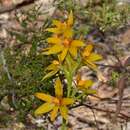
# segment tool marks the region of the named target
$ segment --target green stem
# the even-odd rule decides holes
[[[62,123],[61,130],[67,130],[66,120],[62,119]]]
[[[76,100],[80,99],[83,95],[84,97],[84,93],[81,93],[80,95],[76,97]]]
[[[68,78],[67,76],[68,88],[67,93],[67,97],[71,97],[70,96],[72,85],[72,75],[70,73]]]
[[[66,71],[68,71],[68,75],[66,75],[68,85],[67,96],[68,97],[70,97],[72,87],[73,75],[71,68],[73,68],[70,66],[72,66],[69,60],[69,57],[67,57],[66,60],[68,70]]]

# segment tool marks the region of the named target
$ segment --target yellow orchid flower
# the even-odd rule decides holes
[[[42,81],[54,75],[58,72],[60,68],[60,64],[59,61],[55,60],[53,60],[52,63],[53,64],[51,64],[47,67],[45,71],[49,71],[50,72],[46,74],[42,79]]]
[[[72,30],[73,20],[73,15],[72,11],[71,11],[68,17],[68,20],[64,22],[59,21],[57,20],[53,20],[53,25],[55,25],[55,27],[53,28],[48,28],[47,31],[51,32],[58,35],[62,35],[66,38],[71,38],[73,34],[73,28]]]
[[[97,70],[97,68],[96,64],[93,63],[95,62],[102,59],[102,56],[93,52],[92,53],[93,47],[93,46],[94,45],[90,44],[88,45],[87,45],[82,53],[83,60],[86,65],[87,63],[87,66],[95,70]]]
[[[35,96],[40,99],[46,102],[47,103],[45,103],[38,108],[36,109],[35,114],[36,115],[44,114],[51,111],[50,115],[51,121],[54,121],[57,115],[58,111],[60,111],[62,117],[66,120],[67,120],[68,113],[68,109],[67,106],[72,104],[74,103],[74,99],[70,98],[63,98],[63,87],[59,78],[58,78],[55,83],[55,94],[56,96],[54,97],[50,95],[42,93],[36,93]]]
[[[47,41],[50,45],[51,43],[51,47],[48,48],[48,51],[42,53],[48,55],[53,54],[57,54],[58,52],[59,56],[59,60],[62,61],[64,60],[68,52],[74,57],[78,56],[77,55],[77,52],[78,48],[84,46],[84,43],[83,42],[79,40],[63,39],[59,38],[59,37],[54,36],[49,38],[48,37]]]
[[[95,90],[91,89],[92,84],[93,86],[93,81],[91,80],[83,80],[81,79],[81,75],[79,74],[77,74],[76,79],[76,84],[78,89],[82,91],[87,93],[91,91],[91,93],[95,92]]]

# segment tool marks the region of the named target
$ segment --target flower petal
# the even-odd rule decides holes
[[[68,50],[68,48],[64,48],[62,52],[59,56],[59,60],[62,61],[64,60],[67,54]]]
[[[85,64],[90,68],[96,71],[97,70],[97,66],[95,64],[88,60],[85,60]]]
[[[72,38],[73,34],[73,30],[70,28],[66,28],[64,31],[64,36],[67,38]]]
[[[98,92],[94,89],[88,89],[84,90],[85,93],[89,95],[92,94],[96,94]]]
[[[47,39],[47,41],[48,43],[59,44],[61,43],[61,39],[57,37],[51,37]]]
[[[78,40],[73,40],[71,43],[71,45],[75,47],[79,47],[84,46],[84,43],[82,41]]]
[[[87,61],[88,60],[92,62],[97,61],[102,59],[102,56],[98,54],[94,53],[92,53],[87,57]]]
[[[93,50],[93,46],[94,45],[90,44],[89,45],[88,44],[84,50],[83,55],[83,57],[86,57],[90,55],[92,50]]]
[[[47,28],[46,31],[54,33],[59,34],[60,32],[59,28]]]
[[[56,97],[60,98],[61,97],[63,96],[63,87],[59,78],[58,78],[55,83],[55,91]]]
[[[86,80],[85,83],[85,88],[91,87],[93,85],[93,81],[91,80]]]
[[[70,98],[63,98],[62,101],[62,105],[69,105],[74,103],[74,99]]]
[[[70,54],[74,57],[78,56],[77,55],[77,48],[75,47],[70,47],[69,50]]]
[[[37,115],[43,114],[48,112],[52,110],[54,108],[54,104],[46,103],[37,108],[34,114]]]
[[[84,86],[85,85],[85,81],[87,80],[81,80],[81,79],[77,81],[77,85],[80,86]]]
[[[35,96],[40,99],[47,102],[51,103],[53,99],[53,97],[52,96],[47,94],[41,93],[37,92],[39,93],[35,93]]]
[[[49,71],[54,70],[58,68],[58,65],[53,64],[49,64],[51,65],[48,65],[46,69],[45,70],[45,71]]]
[[[59,107],[57,106],[55,106],[52,111],[51,114],[51,121],[54,121],[57,115]]]
[[[54,75],[60,70],[58,69],[56,69],[46,74],[42,79],[42,81],[53,76]]]
[[[68,17],[68,21],[67,22],[68,26],[72,26],[73,24],[73,15],[72,11],[71,11]]]
[[[58,27],[60,27],[62,23],[58,20],[53,20],[52,22],[54,23],[52,24]]]
[[[65,106],[61,106],[60,109],[61,116],[66,120],[67,120],[68,114],[68,108]]]
[[[81,81],[85,81],[84,82],[83,86],[82,83],[80,83],[80,80],[78,86],[79,85],[78,87],[81,89],[87,89],[93,85],[93,81],[91,80],[81,80]]]
[[[48,51],[43,53],[49,55],[51,54],[55,54],[58,53],[62,51],[63,47],[62,45],[53,45],[55,46],[50,47]]]

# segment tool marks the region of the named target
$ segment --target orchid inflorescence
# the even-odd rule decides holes
[[[54,84],[55,92],[55,96],[53,96],[43,93],[39,92],[35,94],[36,97],[46,102],[38,108],[36,109],[35,114],[36,115],[44,114],[45,113],[50,112],[50,118],[52,122],[56,119],[58,110],[63,118],[63,119],[67,120],[68,111],[68,107],[66,106],[74,104],[75,101],[78,101],[77,94],[80,90],[81,93],[85,95],[92,94],[96,91],[91,88],[93,84],[93,81],[89,79],[85,80],[82,79],[82,75],[77,71],[84,65],[86,65],[91,69],[95,71],[98,70],[95,61],[101,60],[102,56],[93,52],[93,48],[94,48],[93,44],[90,44],[90,43],[86,45],[81,39],[75,39],[74,36],[73,23],[74,25],[73,15],[72,10],[69,15],[67,20],[63,22],[57,20],[53,20],[53,27],[45,29],[47,30],[45,31],[51,32],[52,36],[48,38],[47,37],[48,48],[44,49],[43,50],[43,54],[46,55],[54,55],[58,58],[52,61],[52,62],[45,70],[47,74],[43,77],[42,81],[55,75],[57,75],[55,81],[55,86]],[[60,75],[61,71],[64,76],[67,82],[67,85],[64,85],[62,79],[61,81]],[[76,79],[74,82],[74,77],[76,77]],[[64,90],[68,91],[64,93]],[[66,89],[62,88],[67,87]]]

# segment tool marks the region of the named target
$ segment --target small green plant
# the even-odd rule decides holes
[[[105,31],[110,31],[118,28],[123,26],[123,24],[127,23],[128,17],[127,18],[128,14],[128,6],[124,4],[125,5],[118,5],[118,2],[115,0],[111,1],[107,0],[104,0],[99,3],[93,8],[93,4],[92,3],[89,7],[88,5],[88,19],[90,19],[91,23],[96,26],[102,31],[104,32]]]
[[[111,74],[111,78],[109,82],[109,84],[113,87],[115,87],[120,76],[121,75],[117,72],[113,71]]]
[[[16,15],[16,19],[21,28],[22,29],[18,31],[16,30],[9,30],[9,32],[14,39],[15,41],[13,46],[11,47],[7,47],[2,49],[0,57],[0,74],[1,72],[0,81],[0,97],[1,101],[5,96],[8,96],[9,103],[11,107],[12,107],[17,111],[20,113],[17,116],[20,121],[25,121],[25,115],[31,111],[35,105],[34,102],[35,100],[33,94],[38,91],[51,92],[52,88],[52,83],[51,79],[46,80],[46,82],[41,81],[44,74],[45,74],[44,69],[49,63],[50,65],[50,60],[54,58],[52,57],[47,57],[38,52],[40,52],[40,47],[44,47],[45,38],[49,35],[46,31],[45,33],[44,30],[49,24],[49,21],[47,20],[43,23],[39,29],[34,25],[37,24],[37,20],[40,14],[39,9],[38,7],[38,9],[32,8],[34,9],[27,11],[29,12],[24,12],[19,16]],[[40,103],[38,100],[35,104]]]
[[[129,5],[124,3],[121,4],[123,5],[117,4],[120,3],[116,0],[102,0],[94,1],[90,0],[84,1],[84,6],[81,4],[77,4],[74,0],[69,0],[65,1],[61,0],[59,1],[57,1],[57,5],[58,9],[62,10],[66,9],[65,10],[71,11],[69,10],[74,10],[76,17],[80,22],[79,25],[81,25],[81,21],[83,25],[84,23],[84,29],[81,28],[82,31],[84,31],[84,34],[86,31],[90,31],[94,29],[98,29],[103,32],[114,31],[119,28],[122,27],[128,22],[129,18]],[[80,1],[78,2],[80,3]],[[80,28],[79,29],[80,31]]]

